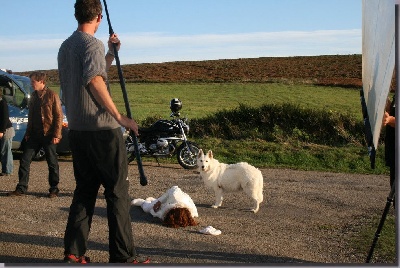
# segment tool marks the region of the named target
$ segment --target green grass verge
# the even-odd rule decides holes
[[[388,169],[384,164],[384,159],[383,152],[379,151],[376,160],[376,166],[374,170],[370,166],[370,161],[364,147],[357,146],[333,147],[302,143],[294,144],[287,143],[283,144],[279,144],[262,140],[256,141],[247,140],[245,141],[225,140],[214,138],[209,138],[205,139],[190,139],[198,144],[204,150],[212,150],[216,158],[220,161],[226,163],[232,163],[244,161],[260,168],[286,168],[302,170],[348,173],[363,174],[389,174]],[[170,163],[176,163],[176,159],[165,159],[164,161]]]

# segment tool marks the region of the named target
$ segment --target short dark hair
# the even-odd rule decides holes
[[[102,13],[102,6],[100,0],[76,0],[74,7],[75,9],[75,17],[79,24],[87,23],[91,21],[97,17],[95,16],[101,15]]]
[[[43,72],[39,71],[35,71],[33,72],[29,75],[29,79],[30,78],[36,81],[43,81],[43,83],[46,83],[47,78],[47,74]]]

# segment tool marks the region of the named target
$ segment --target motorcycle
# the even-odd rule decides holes
[[[181,118],[179,110],[182,108],[182,102],[176,98],[171,100],[170,105],[172,120],[161,119],[157,121],[148,128],[139,128],[138,147],[141,157],[155,157],[158,163],[158,158],[163,157],[171,157],[176,155],[178,163],[185,169],[193,169],[197,168],[197,155],[200,148],[196,143],[187,140],[187,136],[189,132],[189,126],[187,118]],[[136,156],[133,141],[132,134],[129,134],[126,139],[125,143],[128,156],[128,163],[132,162]]]

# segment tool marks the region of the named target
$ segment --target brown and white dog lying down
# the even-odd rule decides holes
[[[137,206],[141,206],[144,212],[149,213],[156,217],[160,218],[165,226],[175,228],[179,227],[194,226],[198,224],[194,218],[198,217],[197,209],[193,201],[188,194],[184,193],[178,186],[174,186],[169,189],[159,198],[149,197],[145,199],[140,199],[140,198],[132,200],[131,204]]]

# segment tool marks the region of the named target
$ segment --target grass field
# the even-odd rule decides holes
[[[146,118],[158,115],[164,117],[168,117],[170,113],[169,107],[169,103],[172,98],[179,98],[183,104],[181,114],[190,118],[201,118],[214,113],[219,110],[236,108],[240,104],[245,104],[253,107],[257,107],[264,104],[295,103],[303,107],[329,110],[346,114],[362,119],[359,91],[355,89],[348,89],[336,87],[327,87],[307,85],[275,83],[205,83],[201,84],[149,83],[144,84],[128,83],[126,85],[133,117],[137,120],[140,121]],[[111,91],[116,104],[121,113],[125,113],[125,109],[121,92],[121,88],[119,84],[111,84]]]

